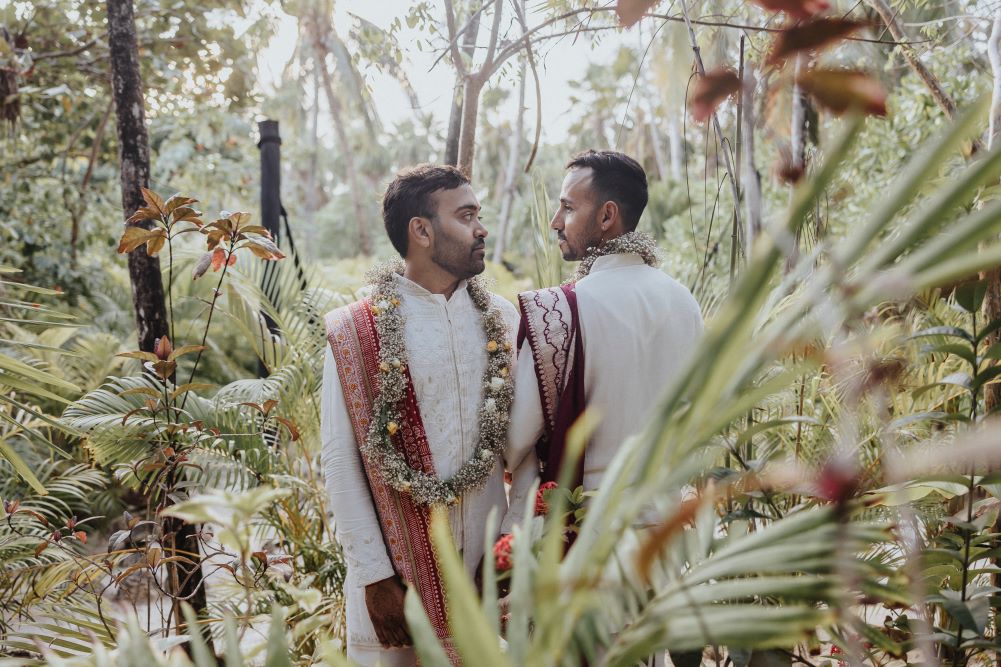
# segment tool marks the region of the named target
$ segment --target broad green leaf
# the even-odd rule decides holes
[[[987,282],[984,280],[977,280],[960,286],[956,289],[955,296],[956,302],[968,313],[978,312],[980,309],[987,291]]]
[[[435,631],[427,617],[419,595],[413,587],[408,587],[405,602],[405,613],[409,630],[414,641],[415,649],[421,664],[430,667],[451,667],[451,663],[439,641]]]
[[[61,389],[77,393],[82,390],[74,384],[45,371],[40,370],[6,355],[0,353],[0,369],[13,375],[17,375],[24,379],[29,380]]]
[[[267,652],[264,667],[291,667],[290,653],[286,635],[286,620],[284,610],[278,603],[273,604],[271,621],[267,644]]]
[[[435,510],[432,517],[431,534],[437,551],[446,593],[449,624],[457,648],[465,663],[481,665],[485,667],[504,667],[508,664],[499,650],[499,638],[492,631],[480,608],[475,589],[456,550],[450,534],[447,516],[443,511]]]
[[[187,602],[181,602],[181,608],[186,624],[187,636],[191,646],[192,656],[197,667],[213,667],[217,664],[214,656],[209,649],[203,636],[201,626],[193,609]]]
[[[48,491],[25,462],[9,444],[0,436],[0,457],[8,461],[18,475],[19,475],[40,495],[48,495]]]

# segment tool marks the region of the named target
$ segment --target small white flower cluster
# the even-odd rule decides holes
[[[602,256],[617,254],[635,253],[640,255],[644,262],[648,265],[656,268],[661,263],[660,250],[654,238],[649,233],[633,231],[607,241],[596,247],[589,247],[574,274],[566,283],[575,283],[589,274],[596,259]]]
[[[486,353],[488,361],[483,381],[483,398],[478,412],[480,441],[472,456],[447,481],[412,468],[393,444],[393,436],[405,426],[399,410],[407,388],[407,363],[403,318],[399,308],[400,298],[393,275],[402,273],[401,261],[376,268],[369,276],[374,287],[369,303],[379,339],[379,391],[373,403],[371,424],[367,438],[361,449],[369,464],[375,466],[389,485],[398,491],[410,494],[421,505],[455,504],[466,491],[479,487],[487,480],[505,446],[513,393],[510,363],[511,346],[500,309],[491,307],[490,295],[479,276],[467,281],[467,290],[480,315],[487,342],[485,351],[474,350],[470,353]]]

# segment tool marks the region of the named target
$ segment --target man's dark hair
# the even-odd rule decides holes
[[[629,232],[635,229],[648,201],[647,179],[644,169],[636,160],[620,152],[587,150],[573,157],[566,165],[566,169],[581,168],[592,168],[591,184],[599,196],[600,202],[613,201],[618,205],[626,228]]]
[[[402,257],[406,257],[408,249],[408,228],[410,219],[414,217],[435,218],[436,210],[433,194],[439,190],[450,190],[469,183],[469,179],[456,168],[448,165],[420,164],[400,171],[388,187],[383,198],[383,218],[386,230],[392,244]]]

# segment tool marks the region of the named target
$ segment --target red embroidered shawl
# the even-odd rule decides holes
[[[431,623],[454,663],[457,658],[448,630],[446,603],[438,558],[430,536],[430,508],[414,502],[412,496],[398,492],[390,486],[363,456],[363,462],[385,543],[395,570],[405,582],[416,589]],[[363,443],[368,435],[372,405],[379,379],[379,339],[368,299],[337,309],[325,317],[328,341],[333,352],[348,412],[357,443]],[[399,432],[393,437],[394,444],[412,468],[435,475],[434,464],[422,422],[412,381],[408,371],[406,392],[401,407],[402,417]]]
[[[568,430],[585,409],[584,357],[574,284],[520,293],[519,304],[522,316],[518,339],[518,348],[527,338],[532,353],[544,418],[544,433],[536,447],[539,461],[542,482],[557,481],[563,460]],[[583,456],[578,464],[572,489],[583,483]]]

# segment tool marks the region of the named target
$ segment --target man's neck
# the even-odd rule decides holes
[[[461,281],[453,275],[434,264],[427,266],[420,266],[408,261],[403,276],[432,293],[444,295],[445,299],[449,300]]]

